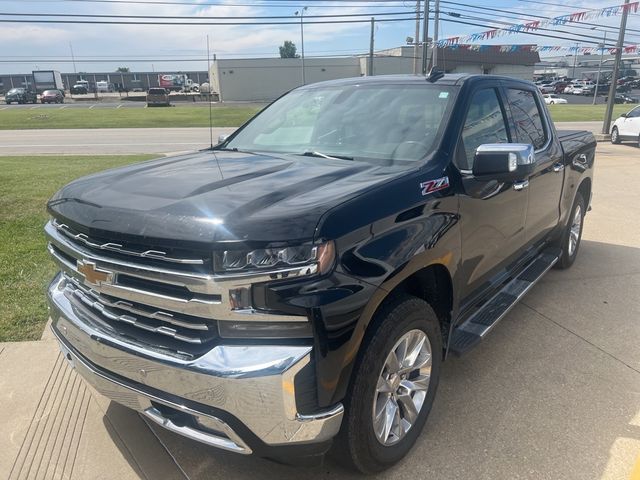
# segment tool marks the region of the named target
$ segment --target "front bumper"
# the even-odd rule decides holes
[[[311,360],[312,346],[288,345],[218,345],[198,359],[187,361],[134,344],[123,338],[108,325],[73,304],[65,294],[65,280],[59,275],[49,287],[48,296],[53,332],[60,342],[62,350],[81,375],[101,393],[112,400],[143,413],[146,417],[179,434],[216,447],[240,453],[257,453],[268,457],[271,448],[320,445],[324,451],[339,430],[343,414],[343,404],[312,414],[300,414],[296,406],[296,376],[309,374],[310,369],[305,367]]]

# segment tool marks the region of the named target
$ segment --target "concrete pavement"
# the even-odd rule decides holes
[[[413,451],[396,467],[376,477],[383,479],[437,479],[628,480],[640,453],[640,255],[640,193],[631,179],[640,178],[640,155],[636,147],[599,144],[592,211],[587,215],[580,254],[572,269],[564,271],[551,270],[504,319],[478,348],[461,358],[452,357],[445,362],[438,394],[430,418]],[[274,464],[264,460],[221,452],[147,424],[134,413],[104,399],[81,382],[59,357],[55,343],[48,335],[44,341],[0,345],[0,425],[0,473],[11,479],[37,478],[172,479],[289,479],[363,478],[344,471],[331,457],[322,467],[302,469]]]
[[[208,128],[141,128],[119,129],[53,129],[31,130],[0,130],[0,155],[74,154],[124,154],[149,153],[166,154],[201,149],[210,145],[210,133]],[[599,133],[602,126],[601,122],[562,122],[556,124],[558,129],[584,129]],[[230,134],[235,128],[213,128],[214,144],[220,134]]]

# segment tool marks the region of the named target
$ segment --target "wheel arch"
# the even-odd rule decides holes
[[[585,177],[581,182],[577,190],[577,193],[581,194],[585,202],[587,210],[590,206],[592,187],[592,181],[591,177]],[[574,201],[575,203],[575,198]]]

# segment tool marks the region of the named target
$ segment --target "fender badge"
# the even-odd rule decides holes
[[[449,180],[447,176],[439,178],[420,183],[420,187],[422,190],[422,195],[425,196],[434,192],[445,189],[449,187]]]

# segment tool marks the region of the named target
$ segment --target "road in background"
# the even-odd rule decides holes
[[[209,127],[198,127],[196,128],[178,128],[72,129],[0,130],[0,155],[66,154],[123,154],[152,153],[165,154],[202,149],[210,145]],[[600,131],[603,122],[556,122],[557,129],[580,130],[589,130],[595,133]],[[213,128],[213,135],[215,144],[219,135],[232,133],[236,128]]]
[[[210,146],[210,128],[110,128],[108,129],[76,129],[8,130],[0,131],[0,155],[65,154],[122,154],[149,153],[165,154],[196,150]],[[215,144],[219,135],[225,135],[233,132],[236,128],[213,128],[213,138]]]

